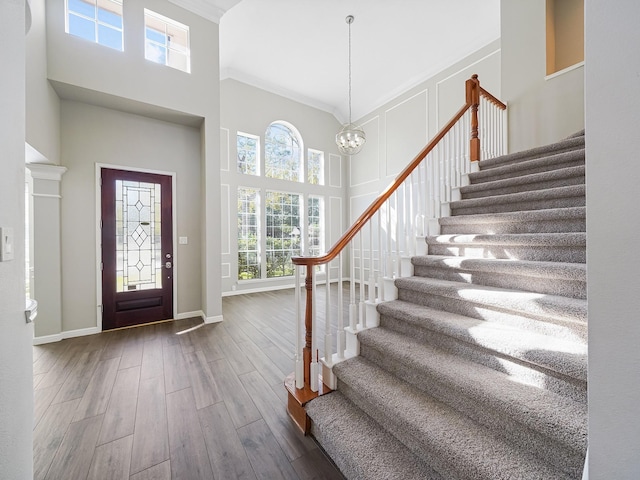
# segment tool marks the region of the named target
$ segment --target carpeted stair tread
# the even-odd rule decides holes
[[[333,367],[339,379],[339,387],[346,396],[370,416],[374,418],[416,454],[426,461],[446,479],[484,480],[519,479],[567,479],[571,477],[546,464],[525,450],[518,449],[447,405],[428,396],[414,387],[372,364],[362,357],[355,357]]]
[[[316,398],[307,404],[306,411],[312,421],[312,434],[317,439],[345,476],[351,480],[370,480],[377,479],[400,480],[444,480],[397,439],[379,426],[375,421],[342,395],[339,390]]]
[[[409,326],[418,329],[433,331],[488,351],[495,352],[500,356],[515,358],[525,363],[529,363],[577,380],[587,381],[587,345],[578,339],[572,341],[493,322],[480,320],[452,313],[442,311],[400,300],[379,304],[378,309],[381,316],[387,316],[406,322],[407,328],[403,333],[407,333]]]
[[[397,278],[395,284],[399,291],[408,290],[426,294],[443,296],[480,305],[489,306],[497,309],[515,312],[544,319],[546,317],[553,317],[580,323],[586,323],[587,315],[587,304],[585,300],[553,295],[547,295],[479,285],[471,285],[464,283],[415,276],[411,277]]]
[[[504,234],[541,233],[586,232],[586,206],[535,210],[530,211],[508,212],[483,214],[459,215],[439,218],[442,234],[460,234],[464,233],[489,234],[500,233]],[[567,230],[567,225],[571,225],[572,230]]]
[[[452,234],[432,236],[428,236],[425,240],[428,246],[428,254],[433,255],[460,256],[475,258],[487,258],[514,259],[534,261],[547,261],[573,263],[584,263],[586,259],[586,232],[581,232],[561,233],[504,234]]]
[[[547,262],[509,259],[475,258],[435,255],[413,257],[411,261],[414,267],[414,275],[475,284],[522,290],[538,293],[553,294],[578,298],[586,298],[586,265],[581,263]]]
[[[359,334],[362,356],[375,363],[374,356],[382,362],[381,367],[399,376],[405,381],[439,400],[453,406],[468,416],[503,435],[507,429],[525,430],[513,436],[525,444],[531,435],[537,435],[537,446],[543,448],[546,440],[551,439],[557,444],[550,448],[566,448],[582,456],[586,453],[587,441],[587,430],[586,426],[587,406],[541,388],[516,381],[509,375],[470,361],[385,328],[377,328],[364,331]],[[552,449],[545,454],[554,455]],[[374,350],[378,355],[369,355]]]
[[[555,278],[567,280],[586,281],[586,265],[578,263],[545,262],[525,261],[509,259],[475,258],[430,255],[413,257],[411,262],[415,266],[420,266],[436,268],[451,268],[456,270],[479,271],[487,271],[499,274],[515,274],[541,278]]]
[[[465,199],[485,197],[518,192],[539,190],[563,186],[584,184],[585,174],[585,165],[580,165],[524,175],[472,184],[460,188],[460,192]]]
[[[577,150],[584,150],[585,146],[585,136],[578,136],[562,140],[553,144],[547,145],[505,155],[491,159],[481,160],[480,165],[481,171],[500,167],[511,164],[515,165],[539,158],[552,156]]]
[[[526,192],[504,194],[486,197],[458,200],[450,203],[452,215],[476,213],[495,213],[513,211],[585,206],[585,186],[582,184],[550,188]]]
[[[511,179],[532,174],[550,172],[569,167],[575,167],[584,166],[585,160],[585,151],[583,147],[582,149],[573,150],[529,160],[525,159],[519,161],[515,163],[509,163],[491,164],[491,161],[484,162],[480,162],[478,171],[469,174],[469,179],[472,184],[479,184],[498,180]]]

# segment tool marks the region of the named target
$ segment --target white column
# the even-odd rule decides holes
[[[60,186],[63,174],[68,170],[62,166],[43,164],[27,164],[33,180],[33,190],[32,194],[33,206],[33,262],[34,276],[32,297],[38,301],[38,314],[34,327],[36,343],[39,337],[47,337],[45,341],[60,340],[63,329],[62,319],[61,262],[61,221],[60,217],[61,205]],[[85,260],[93,263],[93,258]]]

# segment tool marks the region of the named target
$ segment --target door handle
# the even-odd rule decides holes
[[[165,268],[169,269],[172,268],[172,263],[168,261],[168,262],[165,263]]]

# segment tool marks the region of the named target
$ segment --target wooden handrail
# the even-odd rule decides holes
[[[490,102],[498,108],[502,110],[506,110],[507,106],[507,105],[502,102],[489,92],[484,89],[485,88],[480,87],[480,95],[484,97]]]
[[[466,112],[468,109],[473,107],[472,98],[468,95],[467,101],[454,116],[419,153],[415,156],[413,160],[375,200],[329,250],[326,254],[316,257],[292,257],[292,262],[296,265],[305,265],[308,267],[325,264],[335,259],[337,256],[348,244],[362,228],[375,214],[379,209],[391,196],[406,179],[418,166]],[[476,74],[471,80],[467,80],[467,92],[472,90],[469,84],[474,83],[479,87]],[[477,138],[477,121],[476,123],[476,140]]]

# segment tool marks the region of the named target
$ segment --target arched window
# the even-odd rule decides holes
[[[265,135],[265,177],[301,182],[302,180],[302,153],[303,149],[301,136],[292,125],[282,122],[274,122],[267,129]]]

